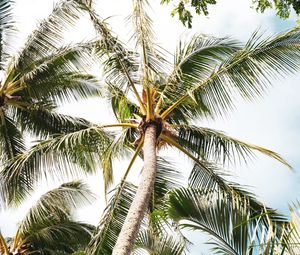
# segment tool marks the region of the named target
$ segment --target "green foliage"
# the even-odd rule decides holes
[[[88,224],[78,222],[73,220],[73,216],[74,210],[83,205],[89,204],[95,199],[88,187],[83,183],[79,181],[74,182],[64,183],[59,187],[49,191],[40,197],[40,198],[29,210],[24,218],[19,224],[17,233],[6,245],[11,253],[18,252],[22,254],[49,255],[54,254],[71,254],[80,249],[84,249],[91,237],[94,227]],[[0,241],[0,252],[3,251],[4,243]]]
[[[11,102],[11,110],[3,114],[3,119],[10,123],[5,114],[11,114],[21,128],[30,130],[45,139],[25,152],[21,149],[22,142],[14,127],[1,133],[10,135],[9,143],[20,150],[7,161],[0,173],[1,193],[6,203],[17,203],[24,199],[42,178],[73,177],[83,173],[94,173],[101,165],[106,192],[113,180],[113,159],[127,157],[134,151],[121,182],[114,190],[92,240],[87,249],[87,254],[111,254],[120,232],[137,188],[125,180],[136,158],[148,157],[141,152],[148,125],[157,125],[157,153],[166,147],[173,147],[186,155],[195,164],[187,189],[180,189],[179,174],[171,164],[159,158],[157,162],[157,173],[154,190],[151,196],[136,244],[137,253],[148,249],[154,254],[180,254],[185,251],[186,241],[180,230],[182,220],[195,220],[198,229],[217,234],[224,241],[217,252],[227,252],[235,250],[243,254],[248,248],[249,238],[245,233],[248,225],[240,227],[237,235],[244,234],[244,238],[232,235],[233,224],[254,218],[265,212],[265,207],[239,186],[226,180],[220,168],[226,163],[241,159],[247,161],[253,152],[257,151],[273,158],[288,166],[287,162],[273,151],[243,142],[215,130],[193,125],[195,118],[224,116],[236,106],[235,96],[239,94],[243,99],[251,100],[261,96],[272,84],[273,80],[295,72],[300,69],[300,32],[299,28],[265,39],[256,31],[245,45],[230,38],[219,38],[203,35],[197,35],[185,41],[181,41],[174,55],[174,64],[169,63],[164,57],[165,51],[157,46],[151,24],[151,19],[147,13],[148,1],[136,0],[131,18],[133,22],[135,49],[128,49],[111,31],[105,21],[98,16],[91,6],[86,6],[79,1],[65,1],[71,5],[60,5],[47,23],[51,28],[62,18],[58,14],[71,8],[66,17],[70,18],[69,23],[73,22],[82,10],[87,11],[98,36],[97,41],[72,47],[57,47],[53,42],[60,37],[55,29],[51,32],[43,28],[34,33],[38,38],[31,38],[24,48],[26,57],[31,50],[37,65],[28,60],[13,62],[18,69],[9,73],[7,83],[8,88],[16,84],[11,81],[21,76],[26,86],[20,82],[11,95],[20,96],[26,103],[21,106],[17,100]],[[84,120],[58,115],[55,110],[59,103],[91,96],[95,93],[107,99],[118,123],[103,125],[94,125]],[[80,72],[89,62],[90,52],[95,52],[102,65],[105,84],[101,89],[101,95],[93,77]],[[281,222],[283,218],[267,208],[268,216],[256,222],[260,230],[272,228],[269,222]],[[74,222],[63,223],[58,230],[57,237],[66,231],[66,236],[71,238],[68,229],[75,230]],[[38,47],[39,39],[45,31],[54,41],[41,40],[42,46]],[[196,10],[207,15],[207,4]],[[47,46],[51,50],[48,56],[44,50]],[[62,210],[58,208],[57,213],[63,215]],[[177,235],[170,239],[171,232]],[[46,117],[45,123],[39,123]],[[195,6],[202,3],[195,1]]]
[[[177,7],[175,7],[171,13],[172,17],[178,14],[179,19],[183,24],[183,25],[188,27],[189,28],[193,27],[192,26],[192,22],[193,16],[190,11],[189,9],[193,7],[196,13],[197,14],[204,14],[206,17],[209,13],[208,10],[208,6],[216,4],[216,0],[193,0],[189,1],[181,1],[179,2]],[[161,0],[161,4],[169,3],[172,1],[170,0]],[[187,7],[188,3],[190,8],[188,8]]]
[[[208,8],[212,5],[216,4],[218,2],[215,0],[180,0],[177,6],[171,11],[171,16],[175,16],[177,13],[179,19],[183,24],[189,28],[193,27],[192,26],[192,22],[193,18],[192,11],[199,15],[204,14],[202,15],[208,16],[209,14]],[[263,13],[266,9],[270,9],[272,8],[276,10],[277,16],[284,19],[288,18],[293,11],[299,14],[300,12],[300,0],[252,0],[252,4],[256,11]],[[168,4],[174,0],[162,0],[160,4]]]
[[[58,113],[57,109],[61,103],[99,95],[98,81],[92,76],[85,72],[92,62],[91,51],[94,46],[93,42],[82,44],[64,45],[64,32],[73,25],[82,13],[79,2],[63,1],[55,5],[53,11],[48,18],[44,19],[30,35],[25,43],[18,52],[12,52],[15,36],[13,8],[14,1],[1,1],[0,6],[0,68],[4,74],[1,82],[0,91],[0,159],[1,164],[25,151],[24,130],[31,135],[45,138],[51,134],[60,134],[81,129],[89,126],[89,122]]]

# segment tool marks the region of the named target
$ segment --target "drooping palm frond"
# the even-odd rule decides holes
[[[167,193],[171,190],[179,187],[182,183],[182,177],[181,173],[177,170],[176,166],[164,157],[158,157],[157,160],[157,170],[152,199],[152,201],[150,201],[150,205],[152,209],[150,212],[155,209],[160,209],[164,204],[164,202],[166,198]]]
[[[16,126],[13,120],[0,108],[0,150],[1,150],[0,154],[0,158],[1,162],[4,162],[13,158],[24,151],[25,149],[25,143],[23,139],[22,135]]]
[[[226,193],[228,197],[232,197],[233,200],[236,197],[247,200],[249,213],[251,213],[251,217],[256,217],[262,213],[267,212],[270,219],[274,221],[283,223],[287,221],[281,214],[277,213],[275,209],[268,208],[263,204],[257,200],[253,194],[240,185],[236,183],[227,181],[226,178],[227,174],[216,166],[212,164],[207,163],[205,168],[210,168],[212,173],[213,172],[220,177],[217,179],[201,165],[195,164],[193,168],[189,177],[188,184],[189,188],[197,189],[205,191],[213,191],[218,193],[221,192]],[[268,223],[263,218],[262,222],[266,224]]]
[[[187,189],[183,189],[174,190],[169,197],[169,215],[175,220],[184,222],[180,223],[181,227],[193,230],[200,230],[205,232],[212,236],[213,241],[209,242],[213,246],[212,250],[218,254],[230,254],[235,255],[250,254],[254,251],[254,247],[265,241],[264,236],[268,234],[268,240],[278,241],[279,232],[283,230],[281,222],[274,222],[269,224],[267,229],[261,218],[268,218],[268,214],[261,214],[260,217],[252,218],[247,200],[237,197],[229,197],[223,193],[205,192],[201,190],[191,188]],[[268,253],[259,253],[262,254],[270,254]],[[266,247],[263,248],[267,251]]]
[[[156,177],[154,185],[154,189],[150,200],[147,213],[144,217],[147,219],[147,223],[144,229],[148,229],[153,235],[160,236],[160,238],[164,238],[170,231],[174,231],[172,232],[178,234],[174,227],[172,226],[172,222],[170,222],[164,210],[167,197],[169,192],[175,188],[179,188],[182,184],[182,177],[176,166],[164,157],[157,157],[157,170]]]
[[[167,109],[161,114],[165,118],[177,107],[184,104],[185,100],[193,96],[201,95],[203,102],[213,114],[221,115],[226,112],[234,106],[234,101],[233,94],[238,94],[247,99],[252,99],[263,94],[275,78],[281,77],[289,73],[294,73],[299,67],[299,29],[298,27],[289,31],[267,39],[261,40],[259,33],[254,33],[250,40],[246,44],[244,48],[238,50],[215,68],[207,78],[200,82],[192,85],[188,91],[177,100]],[[197,75],[196,71],[193,76]]]
[[[161,138],[165,141],[171,146],[173,146],[178,149],[195,162],[195,166],[191,174],[190,178],[190,182],[194,185],[194,184],[198,185],[202,185],[201,188],[205,190],[215,190],[219,191],[224,192],[230,195],[236,195],[240,196],[245,197],[254,203],[254,208],[261,211],[263,208],[263,206],[255,201],[250,193],[245,191],[233,183],[228,183],[222,176],[224,171],[220,171],[219,167],[216,166],[213,162],[209,162],[205,160],[200,159],[196,157],[182,146],[173,139],[169,137],[162,134]],[[280,216],[275,213],[270,211],[269,214],[274,214],[275,218],[280,219]]]
[[[76,251],[85,248],[91,238],[91,235],[94,229],[94,227],[90,225],[70,220],[66,221],[62,221],[52,225],[48,226],[40,226],[40,229],[37,229],[25,240],[33,246],[29,250],[35,252],[49,255],[62,253],[63,254],[72,254]]]
[[[276,153],[268,149],[258,146],[247,143],[231,137],[219,131],[208,128],[204,128],[191,125],[174,125],[175,130],[178,132],[177,137],[179,144],[199,158],[203,158],[205,160],[224,163],[229,162],[235,163],[236,160],[242,160],[246,162],[249,157],[256,151],[266,155],[275,159],[282,163],[291,168],[291,166],[280,156]]]
[[[124,222],[135,193],[136,191],[136,187],[126,182],[124,182],[115,189],[115,193],[110,200],[105,210],[100,222],[90,243],[87,248],[87,254],[107,255],[111,254],[117,240],[120,231]]]
[[[128,128],[123,128],[120,134],[116,135],[115,137],[107,147],[101,156],[101,164],[103,173],[104,185],[105,194],[108,189],[113,182],[113,172],[112,163],[114,159],[122,159],[126,156],[129,155],[129,151],[135,151],[132,158],[126,171],[125,175],[122,180],[124,182],[127,177],[127,175],[136,159],[140,155],[143,144],[143,138],[135,149],[133,142],[130,138],[130,130],[134,128]]]
[[[55,108],[51,105],[44,105],[36,104],[23,109],[17,109],[16,112],[15,117],[21,129],[29,133],[41,138],[46,138],[52,135],[62,134],[66,134],[89,128],[93,125],[86,120],[81,118],[77,118],[55,112]]]
[[[1,172],[2,192],[2,196],[9,202],[20,202],[33,188],[34,184],[41,180],[43,177],[48,178],[63,178],[66,176],[78,176],[84,172],[93,173],[100,164],[101,157],[111,142],[113,135],[104,131],[102,127],[97,126],[93,126],[73,133],[60,135],[48,140],[46,140],[34,146],[27,151],[15,157],[12,161],[7,163],[5,167]]]

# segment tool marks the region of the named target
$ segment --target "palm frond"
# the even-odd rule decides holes
[[[176,166],[166,159],[161,157],[157,157],[157,167],[156,178],[154,186],[152,201],[150,201],[150,206],[154,205],[151,211],[155,209],[159,209],[163,206],[164,202],[166,196],[169,191],[182,185],[182,176],[178,170],[177,170]]]
[[[45,225],[33,230],[30,235],[26,236],[25,242],[30,243],[31,246],[29,250],[32,252],[41,252],[44,254],[57,254],[61,253],[66,254],[71,254],[79,249],[83,249],[88,243],[91,237],[94,227],[90,225],[70,220],[63,220],[63,221],[55,223],[52,225]]]
[[[38,104],[34,104],[22,109],[17,109],[15,115],[18,123],[22,130],[35,135],[42,138],[46,138],[52,135],[62,134],[66,134],[89,128],[93,125],[89,122],[81,118],[77,118],[55,112],[55,107],[52,105]]]
[[[290,231],[285,237],[286,250],[292,255],[294,255],[299,254],[300,250],[300,212],[299,214],[300,203],[298,202],[297,202],[290,206],[291,220],[291,227]]]
[[[192,85],[189,91],[183,95],[166,110],[161,114],[165,118],[177,107],[185,102],[185,100],[194,95],[194,97],[200,94],[205,105],[214,114],[221,115],[234,107],[234,101],[233,94],[238,94],[247,99],[252,99],[262,95],[275,79],[283,77],[289,73],[294,73],[298,70],[300,65],[299,60],[300,51],[299,50],[299,36],[300,38],[299,28],[295,28],[289,31],[267,39],[261,40],[261,36],[256,32],[247,43],[243,49],[238,50],[213,70],[210,76],[197,84]]]
[[[1,233],[0,231],[0,250],[1,254],[5,255],[9,255],[9,252],[6,241],[5,240],[5,239]]]
[[[129,151],[133,150],[135,151],[123,178],[122,177],[122,182],[125,181],[130,170],[137,157],[140,153],[142,149],[143,143],[143,137],[137,147],[130,143],[129,137],[129,133],[132,128],[124,128],[120,134],[115,137],[104,152],[101,159],[101,164],[103,173],[105,193],[113,182],[113,172],[112,163],[115,158],[121,159],[125,156],[127,156]]]
[[[130,206],[135,195],[136,187],[128,183],[124,182],[115,189],[115,193],[110,200],[108,205],[105,210],[101,220],[90,243],[87,248],[87,254],[111,254],[116,242],[124,222]]]
[[[133,102],[128,98],[128,94],[123,91],[118,87],[112,84],[109,84],[107,89],[108,93],[107,92],[107,97],[110,103],[115,116],[117,120],[122,122],[127,121],[134,118],[139,112],[139,107]]]
[[[21,201],[25,198],[28,192],[32,190],[34,185],[43,178],[60,179],[70,176],[74,177],[86,172],[93,173],[100,164],[101,157],[109,145],[111,144],[112,134],[105,132],[101,126],[94,126],[72,133],[59,135],[51,139],[43,141],[33,147],[27,151],[17,156],[10,162],[8,162],[4,169],[0,172],[1,176],[1,181],[5,187],[2,195],[5,197],[7,202],[13,203],[17,203]]]
[[[19,224],[19,230],[22,236],[26,236],[31,235],[32,229],[36,230],[36,226],[51,224],[55,221],[59,221],[63,219],[68,219],[76,208],[89,204],[94,200],[94,196],[86,184],[80,181],[72,181],[74,182],[64,183],[59,187],[55,189],[49,191],[40,197],[40,198],[29,211],[23,219]]]
[[[7,78],[5,83],[9,83],[6,87],[5,92],[15,96],[20,96],[24,101],[28,98],[35,100],[47,100],[51,99],[59,102],[68,101],[75,99],[79,99],[100,94],[100,87],[99,83],[95,77],[87,74],[87,69],[93,64],[91,53],[95,43],[91,42],[89,43],[84,43],[62,47],[37,60],[15,73],[15,75]]]
[[[213,164],[206,163],[206,164],[202,161],[203,165],[195,164],[193,168],[189,177],[188,184],[190,188],[208,191],[222,192],[227,193],[227,196],[233,198],[238,197],[247,200],[248,206],[251,213],[251,217],[256,217],[263,212],[267,212],[268,216],[272,221],[281,222],[283,223],[287,221],[285,217],[278,213],[274,210],[270,208],[266,208],[265,205],[258,201],[253,194],[240,185],[236,183],[227,181],[226,176],[228,177],[224,170],[222,170]],[[216,179],[214,175],[211,174],[212,172],[219,177]],[[261,220],[266,224],[268,222]],[[210,168],[210,172],[206,170]],[[202,166],[205,165],[206,169]]]
[[[213,251],[218,254],[228,254],[237,255],[248,254],[253,247],[251,245],[259,244],[263,240],[266,233],[272,234],[272,238],[276,238],[272,223],[266,229],[266,225],[261,223],[261,218],[251,218],[251,214],[248,205],[247,200],[237,197],[228,197],[225,193],[204,192],[198,189],[187,189],[183,188],[174,191],[169,197],[170,204],[169,211],[170,216],[175,220],[180,221],[184,220],[184,222],[180,223],[181,227],[196,230],[204,231],[213,237],[213,241],[209,242],[213,247]],[[255,238],[255,244],[253,242],[252,238]],[[267,217],[265,214],[260,217]],[[280,224],[278,230],[281,230]]]
[[[0,110],[0,144],[1,148],[0,157],[1,162],[4,162],[13,158],[24,151],[25,149],[25,144],[22,135],[18,129],[14,122],[5,112],[1,107]]]
[[[177,125],[173,126],[178,133],[178,143],[191,152],[199,158],[202,158],[209,161],[220,162],[234,162],[238,159],[247,162],[247,158],[251,157],[254,151],[259,152],[275,159],[282,163],[290,168],[291,167],[281,156],[274,152],[268,149],[258,146],[250,144],[228,136],[222,132],[207,128],[203,128],[191,125]]]
[[[166,83],[167,84],[161,93],[157,108],[161,108],[165,109],[179,98],[186,93],[196,84],[210,76],[211,72],[238,49],[239,49],[239,44],[235,41],[229,38],[216,38],[204,35],[196,35],[186,42],[184,41],[180,41],[176,51],[173,70]],[[190,102],[194,107],[194,112],[198,114],[193,117],[201,116],[207,112],[206,108],[200,95],[191,99]],[[180,109],[184,112],[184,107]]]
[[[73,25],[75,21],[79,18],[82,13],[79,7],[78,2],[80,1],[71,1],[65,0],[60,2],[54,7],[53,11],[50,16],[46,19],[40,22],[38,27],[29,37],[25,45],[11,65],[8,77],[16,77],[17,74],[23,70],[25,70],[35,62],[40,60],[42,58],[47,56],[57,50],[61,44],[64,38],[63,33],[68,28]],[[8,78],[8,82],[12,79]]]

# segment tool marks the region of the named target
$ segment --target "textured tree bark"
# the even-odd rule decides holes
[[[144,153],[144,165],[139,185],[134,199],[131,205],[127,216],[124,224],[120,233],[113,251],[112,255],[130,255],[132,251],[134,243],[140,227],[143,218],[149,203],[150,197],[153,190],[156,176],[156,129],[157,129],[155,125],[151,125],[146,129],[145,134],[144,145],[143,149]]]

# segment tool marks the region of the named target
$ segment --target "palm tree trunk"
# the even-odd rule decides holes
[[[155,125],[151,125],[146,129],[145,134],[144,145],[143,149],[144,153],[144,166],[142,171],[141,178],[137,192],[128,212],[125,222],[120,233],[116,244],[113,250],[112,255],[130,255],[143,218],[149,202],[154,186],[156,175],[156,132],[157,128]]]

